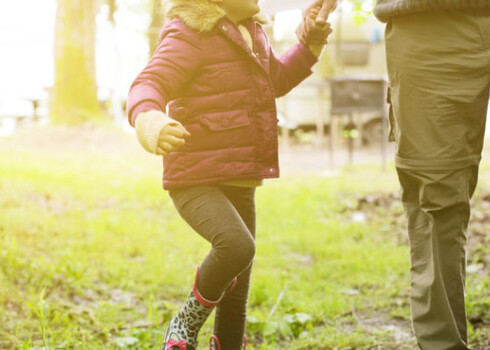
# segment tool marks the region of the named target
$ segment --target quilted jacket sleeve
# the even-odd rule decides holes
[[[286,94],[310,75],[312,74],[311,67],[319,60],[310,50],[307,46],[302,43],[298,43],[291,48],[279,58],[276,57],[271,47],[270,50],[270,70],[271,78],[275,87],[276,97],[280,97]]]
[[[135,124],[135,119],[138,113],[153,110],[159,110],[165,112],[166,108],[167,102],[175,98],[186,84],[189,82],[198,70],[200,65],[201,49],[201,41],[198,34],[185,26],[180,20],[173,20],[163,27],[160,37],[160,43],[154,54],[144,69],[137,77],[132,84],[128,96],[127,111],[129,122],[133,127]]]

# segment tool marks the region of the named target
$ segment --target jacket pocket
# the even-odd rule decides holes
[[[212,131],[223,131],[233,129],[250,125],[250,121],[249,119],[247,110],[236,110],[230,111],[215,112],[203,114],[199,116],[200,123],[205,127]]]

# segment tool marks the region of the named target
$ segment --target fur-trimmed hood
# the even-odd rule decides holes
[[[226,12],[216,3],[206,0],[170,0],[167,8],[166,15],[167,19],[170,20],[177,18],[183,21],[185,25],[199,32],[208,32],[214,29],[221,20],[226,17]],[[268,16],[262,13],[258,13],[253,19],[261,24],[268,24]]]

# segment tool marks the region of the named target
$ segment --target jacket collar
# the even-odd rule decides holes
[[[241,48],[242,51],[256,64],[267,73],[268,60],[262,59],[266,57],[266,52],[259,52],[261,49],[261,45],[256,46],[259,39],[257,35],[257,29],[258,25],[256,20],[252,19],[246,20],[240,23],[248,29],[251,35],[253,42],[253,48],[249,47],[239,30],[235,26],[229,19],[225,17],[217,24],[217,29],[235,45]]]
[[[166,15],[169,20],[177,18],[183,21],[185,25],[199,32],[211,32],[222,20],[226,18],[226,12],[217,4],[208,0],[171,0]],[[254,16],[254,20],[262,24],[267,23],[267,17],[263,14],[260,13]]]

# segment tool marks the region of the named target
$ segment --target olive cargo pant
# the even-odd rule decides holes
[[[483,143],[490,84],[490,10],[426,13],[394,17],[386,27],[386,44],[388,68],[390,81],[389,93],[391,130],[390,139],[397,142],[396,167],[403,193],[402,198],[407,218],[411,252],[411,306],[413,327],[420,348],[424,350],[453,350],[468,349],[465,303],[465,281],[467,228],[470,216],[470,200],[477,184],[478,170]]]

